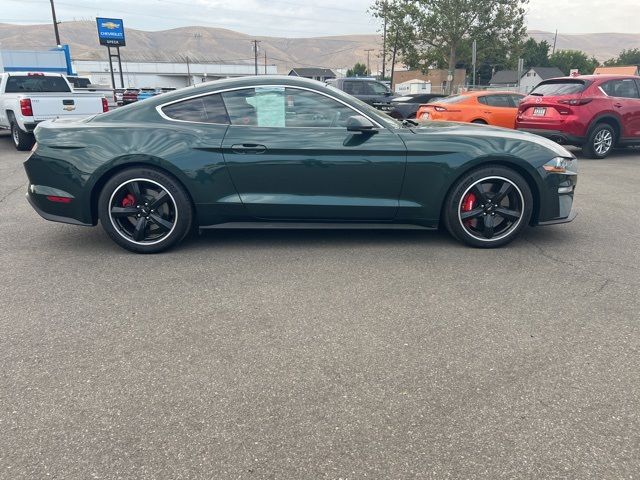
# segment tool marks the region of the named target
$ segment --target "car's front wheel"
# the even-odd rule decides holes
[[[157,253],[168,249],[176,245],[189,233],[193,220],[193,209],[188,195],[178,181],[163,172],[150,168],[133,168],[118,173],[106,182],[100,194],[98,201],[98,210],[100,221],[105,231],[116,243],[124,248],[137,253]]]
[[[481,248],[493,248],[505,245],[517,237],[528,224],[533,211],[533,199],[531,190],[525,179],[512,169],[499,166],[490,166],[481,168],[468,173],[454,185],[446,199],[443,211],[443,218],[445,226],[454,237],[468,245]]]

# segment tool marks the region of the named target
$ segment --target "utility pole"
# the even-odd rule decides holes
[[[192,80],[190,70],[190,65],[189,58],[190,57],[186,56],[186,62],[188,77],[188,86],[191,86],[191,82]]]
[[[265,48],[264,55],[264,73],[266,76],[267,72],[267,55],[266,50]]]
[[[367,54],[367,72],[369,76],[371,76],[370,61],[370,52],[374,51],[374,49],[365,49],[365,51]]]
[[[386,0],[385,0],[383,4],[383,37],[382,60],[382,79],[386,78],[386,54],[387,26],[387,4]]]
[[[258,44],[262,42],[258,40],[253,39],[255,40],[252,40],[254,52],[254,58],[255,74],[257,77],[258,73]]]
[[[476,72],[477,66],[476,68],[477,58],[477,42],[474,38],[472,45],[472,58],[473,78],[473,82],[472,84],[475,89],[476,81]]]
[[[61,45],[60,37],[58,28],[58,24],[56,16],[55,9],[54,0],[50,0],[51,7],[52,13],[53,23],[56,40],[56,45]]]
[[[552,51],[552,56],[555,53],[557,40],[558,30],[556,29],[555,33],[553,46]]]

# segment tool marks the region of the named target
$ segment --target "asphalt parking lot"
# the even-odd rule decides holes
[[[8,134],[0,134],[0,478],[123,479],[135,478],[306,479],[502,478],[637,479],[640,462],[640,150],[619,151],[607,160],[581,160],[576,204],[580,214],[572,224],[532,229],[508,248],[485,251],[465,248],[439,232],[395,231],[214,231],[195,238],[166,254],[145,257],[128,253],[114,245],[102,230],[51,223],[41,219],[23,198],[27,180],[21,165],[27,154],[15,151]]]

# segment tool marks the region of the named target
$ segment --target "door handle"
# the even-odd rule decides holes
[[[232,151],[236,153],[247,154],[260,154],[266,152],[266,146],[258,144],[250,144],[235,144],[231,146]]]
[[[616,103],[615,102],[614,107],[618,108],[622,108],[623,106],[624,105],[620,103]]]

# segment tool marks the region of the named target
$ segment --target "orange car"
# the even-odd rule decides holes
[[[518,105],[525,95],[513,92],[489,91],[476,91],[443,98],[428,104],[420,106],[417,113],[417,120],[434,120],[453,121],[485,124],[515,129],[515,121],[518,109]]]

